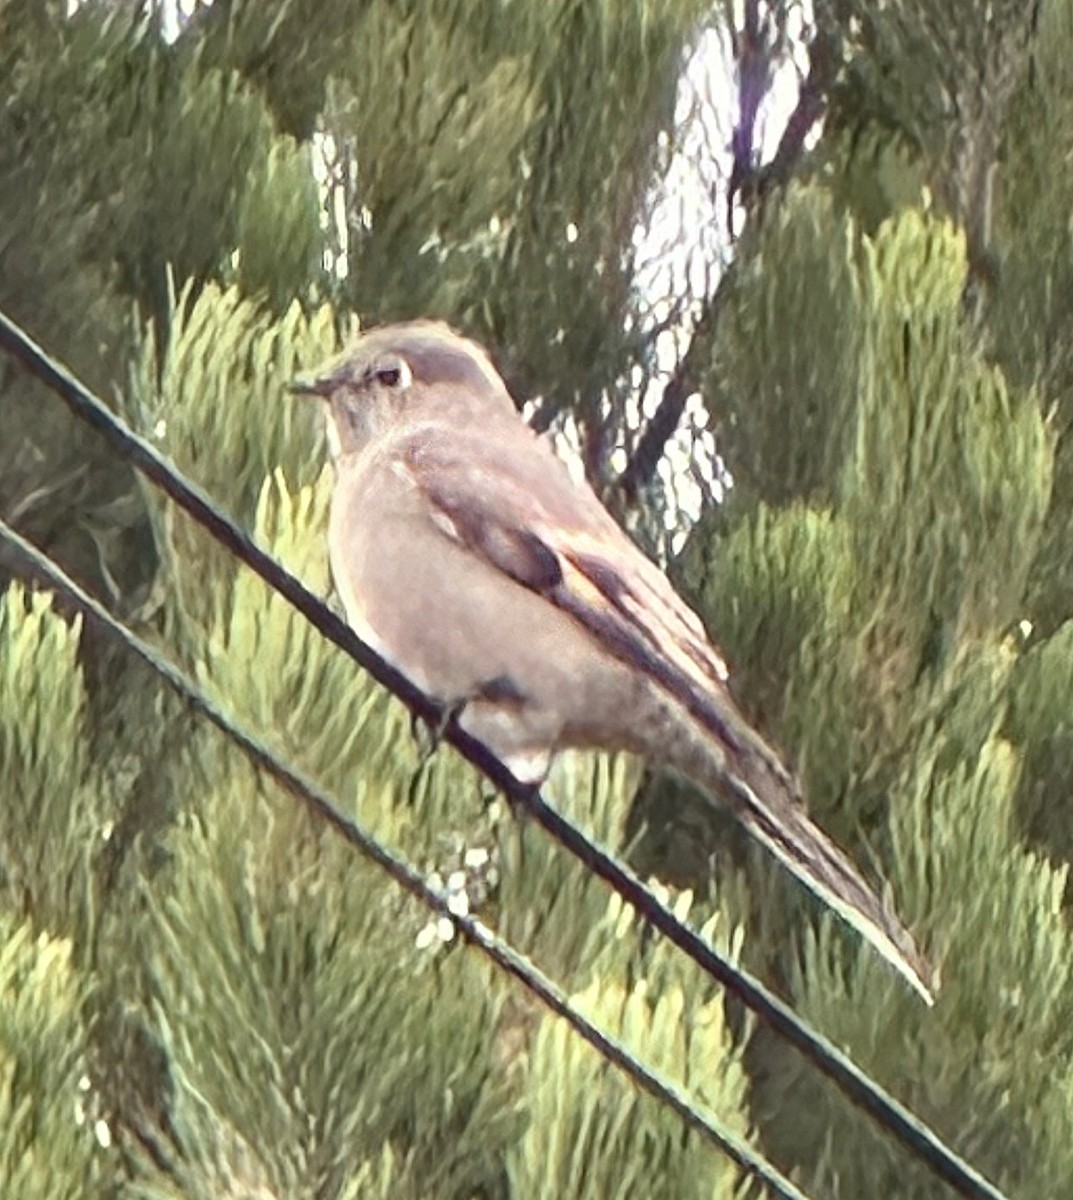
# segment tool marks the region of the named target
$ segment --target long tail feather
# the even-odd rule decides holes
[[[809,818],[791,777],[784,771],[771,750],[757,739],[741,758],[709,752],[698,760],[695,745],[687,773],[708,795],[718,795],[745,828],[773,854],[777,860],[875,948],[905,978],[929,1005],[933,1004],[938,976],[893,910],[861,874],[849,857]]]

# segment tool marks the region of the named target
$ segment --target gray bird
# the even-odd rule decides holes
[[[335,476],[328,546],[334,580],[353,630],[430,695],[459,710],[461,727],[485,744],[521,781],[542,781],[556,751],[570,747],[628,750],[677,771],[722,802],[776,858],[865,938],[931,1003],[932,972],[904,926],[841,850],[807,817],[797,783],[768,744],[745,720],[727,688],[727,668],[695,614],[609,515],[588,485],[573,481],[565,466],[520,417],[502,379],[481,347],[439,323],[420,321],[373,329],[324,373],[293,388],[326,399]]]

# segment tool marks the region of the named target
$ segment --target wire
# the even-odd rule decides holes
[[[502,970],[515,978],[572,1027],[590,1045],[648,1093],[671,1109],[693,1130],[720,1149],[740,1167],[786,1200],[809,1200],[805,1194],[722,1123],[700,1111],[676,1085],[638,1060],[620,1040],[600,1029],[574,1006],[559,986],[478,919],[453,911],[445,894],[431,887],[413,867],[357,822],[345,815],[330,795],[275,754],[266,744],[224,713],[189,677],[122,623],[77,584],[57,564],[0,518],[0,533],[38,573],[156,671],[176,693],[235,743],[255,766],[263,769],[352,847],[387,872],[396,883],[439,916],[450,920],[464,938]]]
[[[443,738],[483,773],[513,802],[523,807],[558,842],[634,906],[636,912],[787,1041],[858,1106],[956,1192],[973,1200],[1007,1200],[1003,1193],[944,1142],[939,1135],[865,1073],[850,1057],[800,1018],[791,1007],[684,924],[629,868],[618,862],[545,802],[538,788],[521,784],[498,759],[451,720],[444,727]],[[425,721],[440,723],[442,709],[356,636],[353,630],[248,536],[201,489],[178,473],[154,447],[108,410],[104,403],[0,311],[0,343],[61,398],[76,415],[103,433],[116,449],[293,606],[326,637],[356,661]]]

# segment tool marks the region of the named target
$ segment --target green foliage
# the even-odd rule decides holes
[[[1068,435],[1073,422],[1073,352],[1067,332],[1073,319],[1073,251],[1068,222],[1068,198],[1073,187],[1073,165],[1067,155],[1055,153],[1054,131],[1067,128],[1073,117],[1073,76],[1065,49],[1073,36],[1073,11],[1067,3],[1048,3],[1040,6],[1040,35],[1034,53],[1032,78],[1017,93],[1002,148],[1007,164],[998,176],[995,223],[1001,238],[1001,270],[993,304],[993,335],[996,354],[1013,377],[1039,386],[1047,398],[1049,420],[1060,437],[1056,455],[1054,496],[1048,515],[1043,544],[1033,569],[1027,607],[1033,623],[1049,634],[1073,614],[1073,505],[1073,443]]]
[[[901,732],[930,710],[930,696],[943,672],[978,637],[1000,634],[1017,620],[1050,498],[1052,442],[1034,396],[1012,392],[999,372],[984,363],[961,327],[960,295],[966,279],[962,244],[949,226],[909,210],[867,238],[817,197],[791,195],[777,222],[765,228],[760,249],[765,262],[769,240],[781,271],[748,272],[740,288],[741,313],[727,333],[721,372],[760,379],[759,355],[738,351],[751,335],[774,356],[777,331],[785,329],[786,307],[802,321],[808,278],[822,295],[828,284],[816,279],[816,235],[822,232],[841,277],[833,305],[837,317],[813,325],[813,336],[778,357],[766,373],[775,396],[741,393],[726,418],[746,465],[746,478],[770,504],[796,495],[800,503],[774,511],[765,506],[735,528],[716,552],[701,534],[686,573],[741,670],[745,693],[771,726],[784,729],[806,764],[811,796],[821,812],[829,795],[845,801],[850,783],[878,776],[879,791],[890,783],[876,763],[904,745]],[[809,464],[825,464],[829,489],[818,494],[802,471],[748,471],[786,426],[795,429],[788,453]],[[823,423],[810,419],[823,392],[830,394]],[[807,355],[806,385],[791,386]],[[826,498],[826,510],[800,502]]]
[[[533,1044],[529,1126],[507,1156],[511,1178],[520,1195],[536,1198],[574,1196],[731,1197],[739,1190],[736,1172],[692,1134],[683,1136],[678,1120],[611,1071],[606,1062],[561,1023],[545,1020]],[[684,993],[679,983],[662,979],[657,989],[641,978],[629,990],[613,978],[595,982],[574,998],[583,1013],[602,1028],[620,1030],[656,1069],[687,1084],[702,1108],[717,1116],[733,1113],[733,1132],[744,1137],[745,1078],[726,1025],[722,1001],[713,997],[704,1002]]]
[[[642,351],[628,331],[633,313],[633,251],[630,238],[657,167],[658,134],[670,126],[682,54],[707,6],[691,0],[662,3],[562,0],[536,5],[476,5],[460,0],[434,5],[378,0],[362,7],[339,61],[325,125],[340,146],[356,147],[352,163],[359,185],[350,214],[351,250],[345,293],[358,311],[376,321],[418,314],[444,316],[509,348],[509,369],[523,397],[537,391],[586,417],[610,381],[627,373]],[[577,240],[565,240],[572,223]]]
[[[0,1187],[5,1195],[27,1200],[48,1200],[59,1195],[92,1200],[114,1194],[108,1183],[109,1159],[98,1138],[108,1139],[107,1129],[94,1131],[87,1105],[85,1046],[81,1014],[87,985],[72,965],[71,945],[68,940],[32,934],[30,923],[19,923],[6,913],[0,916]]]
[[[860,295],[854,268],[855,232],[852,220],[838,213],[826,189],[794,189],[771,213],[729,283],[726,314],[721,321],[709,376],[734,382],[734,403],[719,409],[716,428],[720,446],[734,467],[736,488],[775,504],[829,493],[849,447],[849,421],[861,384]],[[786,332],[808,324],[809,338],[788,339]],[[774,430],[794,430],[794,437],[772,436]]]
[[[458,954],[441,966],[412,948],[420,916],[385,884],[383,877],[290,803],[265,803],[247,770],[233,766],[220,791],[204,798],[199,815],[179,824],[171,841],[173,882],[149,926],[156,950],[150,961],[156,1025],[177,1082],[175,1113],[186,1154],[176,1174],[191,1195],[211,1195],[224,1179],[245,1174],[286,1195],[347,1195],[354,1165],[394,1144],[405,1148],[426,1186],[443,1195],[468,1195],[488,1177],[518,1121],[489,1054],[505,990],[481,960]]]
[[[321,470],[323,451],[311,407],[287,393],[288,383],[338,349],[334,313],[325,307],[307,318],[295,304],[277,320],[258,303],[245,298],[237,287],[222,290],[210,285],[196,299],[186,290],[175,300],[167,341],[163,346],[150,328],[144,334],[138,362],[124,405],[135,427],[162,446],[176,466],[222,502],[236,520],[251,523],[265,479],[277,467],[290,471],[300,484],[314,479]],[[230,557],[153,491],[146,496],[156,529],[158,550],[170,568],[163,576],[171,593],[166,602],[168,626],[181,635],[185,627],[203,628],[211,611],[223,601],[204,585],[223,571],[229,581],[235,568]]]
[[[165,339],[171,311],[170,279],[178,278],[195,294],[207,281],[237,274],[245,288],[282,309],[323,288],[319,202],[308,167],[310,149],[275,131],[260,95],[234,72],[166,46],[136,5],[84,4],[69,19],[65,5],[7,2],[0,5],[0,75],[5,81],[0,118],[0,305],[108,397],[125,378],[142,321],[152,319]],[[84,578],[131,609],[142,602],[152,568],[145,514],[131,476],[56,405],[4,364],[0,378],[6,393],[0,419],[0,502],[30,518],[25,527]]]
[[[356,166],[363,180],[362,201],[373,236],[357,237],[353,268],[356,306],[381,318],[418,312],[457,313],[457,305],[441,294],[454,273],[460,282],[471,277],[474,262],[488,256],[488,223],[493,216],[508,211],[517,188],[517,170],[536,101],[524,58],[507,52],[502,29],[495,41],[486,10],[465,6],[444,6],[442,15],[431,15],[416,4],[399,5],[380,2],[369,5],[353,38],[357,62],[334,94],[330,129],[338,136],[357,131],[364,150]],[[453,272],[438,261],[446,249],[461,257]]]
[[[0,761],[5,766],[0,793],[0,889],[6,909],[55,932],[84,932],[90,913],[90,866],[94,845],[105,832],[95,791],[96,771],[86,740],[86,694],[77,660],[81,623],[67,623],[53,611],[50,597],[13,585],[0,600]]]
[[[87,36],[85,22],[66,22],[61,4],[8,0],[0,5],[0,75],[5,81],[5,103],[0,109],[0,169],[6,184],[0,192],[0,298],[5,310],[41,334],[47,331],[62,345],[71,363],[97,385],[111,378],[123,360],[121,330],[125,314],[112,289],[117,275],[111,252],[92,256],[107,224],[99,196],[93,194],[101,114],[85,104],[85,94],[115,63],[117,42],[124,42],[121,25],[135,42],[139,40],[128,18],[98,25],[95,36]]]
[[[1070,931],[1061,900],[1068,873],[1020,847],[1013,813],[1018,771],[1012,746],[993,738],[974,759],[943,768],[943,737],[937,733],[918,750],[894,804],[895,859],[912,901],[907,910],[919,923],[941,931],[932,943],[942,959],[944,985],[933,1021],[921,1022],[910,1001],[894,992],[865,955],[855,953],[849,965],[835,952],[829,929],[808,945],[795,987],[805,1011],[823,1027],[841,1029],[864,1068],[881,1073],[915,1110],[926,1115],[988,1175],[1017,1196],[1046,1197],[1068,1172],[1069,1094],[1073,1047],[1070,1037]],[[842,1128],[845,1136],[827,1139],[827,1152],[812,1184],[820,1193],[850,1197],[872,1187],[907,1197],[941,1197],[945,1188],[917,1167],[912,1169],[842,1101],[800,1076],[783,1099],[788,1115],[778,1118],[781,1139],[801,1150],[828,1129]],[[1025,1155],[1026,1144],[1039,1145],[1040,1155]]]
[[[237,220],[236,243],[239,282],[244,294],[266,297],[274,312],[283,312],[291,304],[298,281],[317,280],[321,270],[322,236],[317,217],[319,200],[312,169],[310,148],[286,138],[276,138],[270,147],[263,163],[251,172],[243,191]]]
[[[1035,837],[1064,863],[1073,862],[1073,824],[1069,819],[1069,780],[1073,771],[1073,726],[1068,699],[1073,692],[1073,622],[1067,622],[1048,639],[1033,647],[1020,661],[1010,686],[1008,730],[1019,746],[1025,763],[1020,783],[1020,815]]]
[[[15,56],[14,87],[6,118],[17,135],[19,169],[34,172],[74,195],[73,214],[79,225],[79,258],[106,273],[119,266],[121,286],[158,317],[165,315],[168,268],[180,278],[204,280],[218,274],[248,237],[261,274],[254,281],[285,301],[308,285],[319,232],[316,195],[309,176],[287,164],[297,153],[290,138],[276,136],[261,98],[235,74],[203,62],[197,55],[181,56],[162,46],[151,23],[133,12],[90,3],[69,20],[55,9],[35,23],[8,11],[13,37],[5,40],[5,52]],[[287,226],[273,232],[286,235],[285,251],[269,269],[259,245],[268,233],[258,226],[258,212],[267,219],[288,212]],[[288,265],[302,268],[286,277],[280,269]],[[27,199],[13,196],[7,203],[25,206]]]
[[[733,316],[715,345],[722,394],[733,398],[723,419],[746,486],[729,512],[711,522],[721,537],[698,530],[682,571],[743,669],[736,676],[748,702],[798,753],[811,805],[845,841],[863,835],[905,915],[943,963],[943,986],[934,1019],[923,1019],[908,997],[827,919],[797,958],[784,955],[787,924],[770,911],[786,897],[760,880],[752,891],[763,916],[749,923],[791,975],[797,1001],[821,1027],[836,1030],[858,1059],[1014,1195],[1046,1196],[1069,1174],[1070,934],[1065,898],[1069,851],[1067,721],[1070,653],[1066,626],[1023,656],[1025,604],[1061,479],[1051,480],[1055,441],[1034,391],[1009,384],[969,330],[963,301],[969,276],[964,240],[947,223],[910,208],[867,235],[812,187],[777,203],[732,291]],[[772,1048],[757,1102],[774,1115],[764,1132],[783,1162],[810,1164],[806,1179],[825,1195],[939,1196],[943,1187],[906,1161],[846,1106]],[[777,335],[805,320],[805,295],[832,308],[810,323],[810,338],[780,347]],[[795,435],[772,471],[764,457],[788,427]],[[1024,846],[1026,828],[1061,865]],[[816,395],[830,395],[822,423],[812,419]],[[1047,1084],[1025,1064],[1048,1062]],[[1040,1158],[1025,1158],[1028,1141],[1041,1146]]]
[[[1052,443],[1034,395],[1010,393],[1000,372],[981,363],[960,329],[960,298],[967,280],[961,243],[951,230],[909,214],[882,229],[869,248],[865,303],[871,315],[864,366],[868,385],[858,408],[855,454],[844,478],[847,512],[855,531],[854,551],[868,591],[878,591],[873,580],[881,580],[891,608],[908,612],[911,600],[921,619],[951,626],[956,636],[1005,626],[1016,618],[1050,498]]]

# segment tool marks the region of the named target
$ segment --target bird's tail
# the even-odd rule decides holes
[[[930,1006],[938,977],[890,906],[864,878],[850,859],[807,815],[794,779],[782,766],[774,752],[756,735],[743,730],[743,739],[734,748],[713,745],[710,739],[693,743],[685,753],[672,754],[672,763],[711,797],[718,796],[752,836],[762,843],[788,870],[863,937],[912,985]]]

